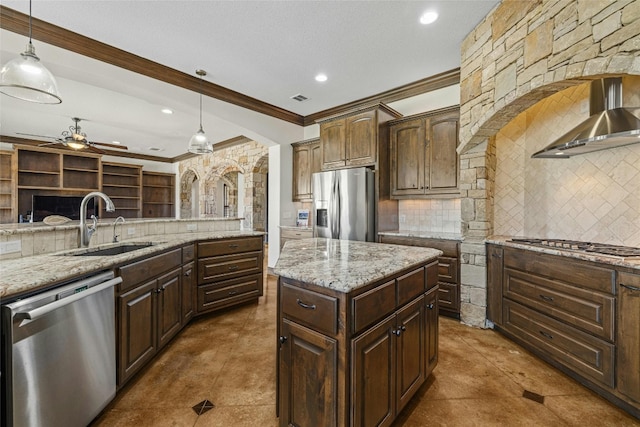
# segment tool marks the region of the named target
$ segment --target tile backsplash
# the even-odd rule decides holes
[[[407,231],[412,231],[457,233],[461,233],[461,204],[460,199],[431,199],[429,200],[400,200],[398,208],[399,218],[399,229]]]
[[[636,144],[572,157],[568,159],[531,159],[531,155],[588,117],[589,84],[585,84],[567,89],[543,100],[514,119],[496,135],[497,166],[496,170],[494,226],[495,234],[514,235],[543,238],[557,238],[634,246],[640,246],[640,144]],[[640,106],[640,78],[622,80],[626,106]]]

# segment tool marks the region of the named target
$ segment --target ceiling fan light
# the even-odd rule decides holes
[[[35,103],[48,104],[57,104],[62,102],[59,93],[56,80],[46,67],[42,64],[36,54],[33,45],[29,42],[25,51],[19,57],[12,60],[5,64],[0,71],[0,92],[12,97]]]
[[[70,140],[66,142],[66,144],[67,146],[75,150],[77,150],[84,149],[86,145],[82,142],[73,140]]]
[[[208,154],[213,152],[212,145],[201,127],[190,139],[188,148],[188,152],[195,154]]]

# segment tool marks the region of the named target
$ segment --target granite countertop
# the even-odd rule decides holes
[[[179,246],[200,240],[221,239],[234,237],[253,236],[263,236],[265,232],[247,231],[236,231],[190,232],[186,233],[155,235],[123,240],[121,244],[144,242],[152,242],[152,246],[119,255],[99,256],[69,256],[64,254],[78,252],[78,249],[60,252],[0,261],[0,299],[28,293],[46,288],[53,284],[62,283],[74,278],[110,269],[137,258],[148,256],[158,253],[170,248]],[[93,249],[114,246],[114,244],[106,244],[90,248]]]
[[[625,259],[620,257],[571,250],[558,248],[540,246],[536,246],[509,241],[514,238],[523,238],[520,236],[490,236],[485,241],[489,243],[543,253],[561,256],[594,262],[640,270],[640,258],[631,259],[629,258]]]
[[[461,241],[464,239],[460,233],[456,233],[433,231],[421,231],[399,230],[395,231],[390,231],[378,232],[379,235],[388,236],[406,237],[425,238],[435,239],[452,240]]]
[[[287,241],[274,268],[275,274],[288,278],[346,293],[357,288],[392,275],[400,271],[436,258],[442,255],[442,251],[430,248],[408,247],[386,244],[317,238]]]

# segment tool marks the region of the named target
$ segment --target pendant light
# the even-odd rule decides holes
[[[58,91],[57,84],[53,76],[40,62],[40,60],[35,53],[35,49],[32,43],[32,31],[31,0],[29,2],[29,40],[25,52],[21,53],[20,57],[14,59],[5,64],[0,71],[0,92],[12,97],[35,103],[48,104],[58,104],[62,102]]]
[[[198,131],[191,137],[188,148],[188,152],[196,154],[205,154],[212,153],[213,151],[212,145],[207,137],[204,132],[202,126],[202,78],[207,74],[205,70],[197,69],[196,74],[200,76],[200,127]]]

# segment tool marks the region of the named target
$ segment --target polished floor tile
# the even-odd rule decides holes
[[[265,294],[257,304],[249,304],[217,314],[196,318],[145,368],[125,387],[93,425],[103,427],[167,427],[275,427],[279,423],[275,416],[276,312],[276,279],[271,275],[265,282]],[[394,423],[394,427],[453,426],[640,426],[640,422],[494,331],[469,328],[450,318],[441,317],[439,362],[432,375]],[[192,408],[207,399],[213,407],[200,415]]]

